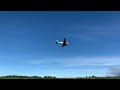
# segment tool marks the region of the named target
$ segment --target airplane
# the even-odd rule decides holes
[[[62,48],[63,47],[69,44],[66,40],[65,37],[63,42],[58,42],[60,41],[56,40],[56,44],[62,44]]]

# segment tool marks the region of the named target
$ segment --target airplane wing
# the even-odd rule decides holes
[[[66,43],[66,40],[65,37],[63,42]]]
[[[66,45],[66,40],[65,37],[62,45],[62,47]]]

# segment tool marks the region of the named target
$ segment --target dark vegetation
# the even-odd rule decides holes
[[[38,76],[23,76],[13,75],[10,75],[6,76],[0,76],[0,79],[55,79],[57,77],[47,76],[42,77]]]
[[[38,76],[23,76],[13,75],[9,75],[7,76],[0,76],[0,79],[120,79],[120,76],[108,76],[104,77],[90,76],[83,77],[69,78],[59,78],[52,76],[46,76],[42,77]]]

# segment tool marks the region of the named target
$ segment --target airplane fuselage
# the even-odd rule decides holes
[[[56,44],[63,44],[63,42],[56,42]],[[67,41],[66,44],[69,44]]]
[[[57,42],[57,44],[63,44],[63,42]]]

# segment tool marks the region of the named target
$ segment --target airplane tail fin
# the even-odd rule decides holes
[[[56,40],[56,44],[58,44],[58,42],[60,41]]]

